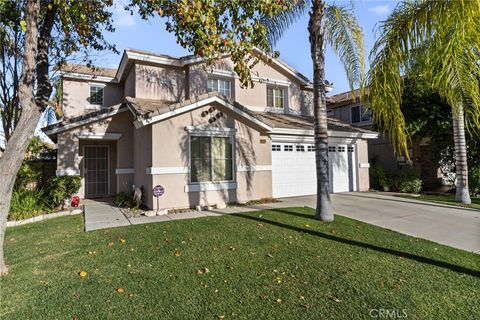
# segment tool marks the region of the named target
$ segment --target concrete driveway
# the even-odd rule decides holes
[[[380,193],[342,193],[340,194],[332,194],[332,204],[335,213],[385,228],[409,235],[430,240],[438,243],[473,252],[480,253],[480,210],[469,209],[397,197]],[[300,206],[307,206],[315,208],[315,195],[282,199],[283,207]]]

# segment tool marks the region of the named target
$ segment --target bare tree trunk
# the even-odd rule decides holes
[[[452,110],[454,137],[455,160],[456,170],[456,195],[455,200],[462,203],[467,204],[471,204],[468,186],[468,176],[467,153],[465,134],[464,121],[464,113],[463,106],[464,105],[460,104],[457,110]]]
[[[323,20],[324,10],[324,5],[323,1],[317,0],[312,2],[312,8],[308,27],[310,39],[311,50],[314,72],[313,76],[314,112],[314,129],[315,151],[316,165],[317,187],[317,200],[315,218],[324,221],[333,221],[334,217],[332,212],[329,185],[328,142],[327,112],[326,107],[325,84],[325,49],[326,45],[325,40],[325,33]]]
[[[35,100],[35,96],[36,52],[38,40],[38,26],[37,22],[39,14],[40,5],[39,0],[28,0],[26,7],[26,14],[25,18],[26,22],[25,45],[21,81],[19,87],[19,98],[22,108],[22,112],[18,124],[6,146],[5,151],[0,161],[0,175],[2,178],[2,183],[0,183],[0,275],[8,274],[8,268],[5,262],[3,249],[6,227],[13,187],[17,173],[21,165],[29,143],[34,134],[36,126],[41,115],[41,111]]]

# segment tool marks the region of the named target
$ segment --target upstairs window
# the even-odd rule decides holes
[[[103,106],[104,102],[104,87],[105,86],[101,85],[92,84],[91,86],[90,84],[90,92],[89,103],[90,105]]]
[[[351,108],[351,123],[367,122],[372,120],[371,111],[370,109],[367,109],[361,106],[355,106]]]
[[[230,80],[214,78],[209,78],[207,84],[207,90],[208,92],[212,92],[216,91],[229,98],[231,98],[231,82]]]
[[[284,104],[285,91],[283,88],[273,87],[267,87],[267,107],[272,108],[284,109],[285,105]]]

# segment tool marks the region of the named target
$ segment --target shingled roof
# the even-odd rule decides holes
[[[59,69],[59,71],[64,72],[78,73],[81,74],[97,76],[115,77],[117,69],[108,68],[92,66],[93,67],[89,67],[85,65],[75,64],[63,64]]]
[[[313,130],[314,122],[314,118],[309,116],[297,115],[278,113],[265,113],[257,112],[260,116],[262,121],[267,124],[273,128],[296,129],[300,129]],[[328,125],[328,129],[336,131],[356,132],[361,133],[375,133],[375,132],[347,124],[335,119],[329,118],[327,119]]]

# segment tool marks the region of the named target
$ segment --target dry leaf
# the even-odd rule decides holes
[[[229,249],[232,251],[235,251],[235,248],[231,246]]]
[[[120,239],[120,241],[123,245],[126,241],[125,239]]]
[[[85,278],[87,276],[87,272],[83,271],[81,271],[80,273],[79,271],[79,276],[83,278]]]
[[[281,303],[282,302],[282,298],[281,300],[280,298],[276,300],[277,303]]]
[[[218,315],[217,318],[220,319],[225,319],[225,316],[223,315]]]
[[[109,247],[113,247],[114,243],[112,242],[110,242],[106,245]]]
[[[124,293],[124,289],[120,287],[115,290],[117,293]]]
[[[178,251],[175,251],[174,255],[177,257],[181,256],[181,252],[177,250]]]
[[[309,228],[311,226],[309,224],[305,224],[304,227]]]

